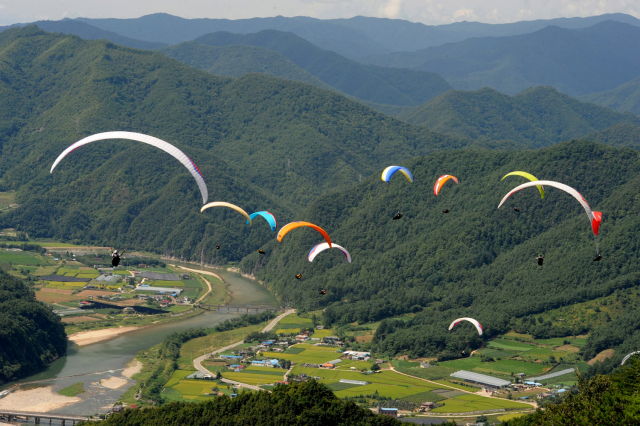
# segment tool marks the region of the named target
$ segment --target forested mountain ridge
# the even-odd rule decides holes
[[[383,104],[398,105],[418,105],[452,88],[439,74],[405,69],[388,68],[366,65],[346,58],[334,52],[321,49],[293,33],[270,30],[264,30],[257,33],[247,34],[236,34],[225,32],[212,33],[196,38],[196,42],[212,46],[249,45],[261,47],[278,52],[325,83],[345,93],[361,99]]]
[[[640,117],[640,76],[609,91],[583,96],[582,100],[593,103],[622,112],[630,112]]]
[[[31,24],[17,24],[9,26],[0,27],[0,32],[15,27],[20,27],[28,25],[36,25],[42,30],[50,32],[76,35],[86,40],[91,40],[104,39],[119,45],[140,49],[156,49],[167,45],[164,43],[143,41],[134,39],[95,27],[81,21],[67,19],[59,21],[37,21]]]
[[[232,77],[239,77],[248,73],[263,73],[267,75],[305,83],[327,90],[337,91],[277,52],[255,46],[241,45],[232,45],[221,47],[205,45],[194,41],[190,41],[157,50],[162,53],[181,62],[216,75]]]
[[[443,76],[455,89],[474,90],[487,86],[504,93],[513,95],[531,87],[540,85],[551,86],[574,97],[613,89],[637,77],[640,73],[640,27],[613,21],[606,21],[587,28],[569,29],[550,26],[529,34],[505,37],[492,37],[472,38],[459,42],[425,49],[415,52],[401,52],[364,59],[363,63],[387,67],[398,67],[433,72]]]
[[[522,92],[514,96],[505,95],[493,89],[485,88],[473,92],[465,91],[449,91],[430,100],[424,104],[405,113],[400,114],[398,118],[413,124],[424,125],[437,132],[473,139],[511,140],[533,147],[541,147],[584,136],[590,133],[602,130],[619,123],[625,123],[636,126],[640,126],[640,118],[627,114],[621,114],[609,109],[577,100],[561,93],[551,87],[539,86]]]
[[[272,237],[267,227],[247,227],[237,214],[220,208],[199,213],[200,196],[190,175],[177,162],[149,146],[128,142],[98,142],[72,153],[51,175],[48,171],[54,159],[67,146],[85,136],[103,131],[126,130],[152,134],[180,147],[200,168],[209,187],[209,199],[237,203],[248,211],[270,210],[284,222],[322,193],[348,187],[385,164],[438,150],[466,146],[465,141],[427,131],[387,117],[340,95],[300,83],[250,73],[239,79],[217,77],[180,63],[159,53],[135,50],[100,41],[83,41],[79,37],[48,34],[32,26],[0,32],[0,92],[6,101],[0,104],[1,188],[16,189],[20,208],[0,217],[5,226],[17,227],[35,237],[53,237],[123,247],[128,245],[187,258],[200,257],[204,246],[205,261],[239,260]],[[213,250],[214,245],[224,243],[225,250]]]
[[[635,230],[640,228],[637,188],[640,178],[639,153],[630,149],[616,149],[589,142],[573,141],[534,151],[447,151],[402,162],[413,172],[414,184],[396,176],[388,185],[374,175],[355,188],[318,198],[302,216],[326,229],[333,241],[351,252],[353,263],[347,264],[338,250],[324,252],[309,264],[305,255],[320,239],[315,231],[301,231],[266,246],[267,256],[249,255],[241,264],[243,271],[252,273],[294,306],[310,309],[326,308],[322,316],[327,324],[374,322],[408,312],[417,312],[412,320],[384,329],[379,328],[371,349],[390,354],[405,353],[412,357],[429,356],[455,357],[463,349],[478,348],[480,340],[472,329],[449,334],[446,327],[456,317],[476,317],[483,325],[486,339],[515,328],[516,321],[554,308],[600,297],[635,285],[640,276],[639,251]],[[593,236],[586,215],[577,201],[563,192],[549,187],[543,200],[534,188],[516,193],[500,210],[496,209],[503,195],[524,181],[514,176],[501,181],[502,176],[513,170],[526,170],[540,179],[560,181],[579,190],[594,210],[604,212],[599,241],[603,260],[594,263],[595,251]],[[460,185],[449,181],[437,197],[433,195],[433,183],[443,173],[459,177]],[[535,256],[542,253],[546,258],[543,268],[536,265]],[[390,220],[397,210],[405,216],[397,221]],[[581,330],[558,330],[567,335]],[[322,288],[328,289],[325,297],[317,294]],[[302,281],[293,277],[301,272]]]
[[[33,291],[21,281],[0,270],[0,385],[34,373],[50,362],[61,356],[66,355],[67,342],[64,327],[59,316],[55,314],[43,303],[36,301]]]

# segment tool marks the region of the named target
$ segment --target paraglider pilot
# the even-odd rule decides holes
[[[543,265],[544,257],[541,255],[540,255],[536,258],[537,260],[537,262],[539,266],[542,266]]]
[[[403,217],[403,215],[399,212],[397,212],[395,216],[394,216],[392,220],[397,220]]]
[[[111,248],[112,252],[111,257],[112,255],[112,260],[111,262],[113,267],[117,267],[119,264],[120,260],[120,256],[124,254],[125,250],[123,250],[120,254],[118,250],[114,250],[112,246]]]

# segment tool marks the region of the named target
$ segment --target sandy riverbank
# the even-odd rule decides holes
[[[130,378],[135,374],[139,373],[144,365],[139,361],[135,359],[133,361],[126,365],[128,366],[123,370],[121,374],[125,377]]]
[[[128,382],[127,380],[121,377],[111,376],[113,377],[111,377],[107,379],[103,379],[100,381],[100,385],[110,389],[116,389],[121,387],[127,384]]]
[[[107,340],[125,333],[142,328],[131,326],[129,327],[109,328],[105,329],[85,331],[72,334],[67,339],[73,342],[80,346],[83,346]]]
[[[9,409],[19,411],[25,411],[43,413],[52,411],[80,401],[82,399],[75,397],[68,397],[54,393],[51,386],[47,386],[28,390],[19,390],[11,393],[0,400],[0,409]]]

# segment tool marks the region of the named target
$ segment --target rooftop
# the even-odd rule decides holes
[[[454,373],[450,374],[451,377],[467,380],[483,384],[499,387],[508,386],[512,382],[494,377],[467,371],[461,370]]]

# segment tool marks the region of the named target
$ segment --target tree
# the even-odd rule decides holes
[[[378,364],[374,362],[372,365],[371,370],[375,372],[379,371],[381,369],[379,365]]]

